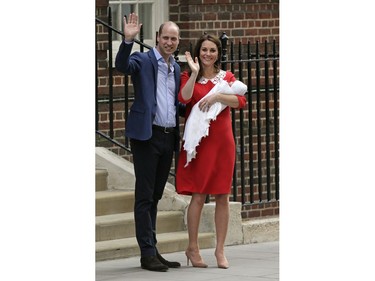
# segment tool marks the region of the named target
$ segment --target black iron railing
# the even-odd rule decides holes
[[[111,7],[108,7],[108,23],[98,18],[95,19],[96,23],[102,26],[107,29],[107,37],[105,41],[106,43],[107,41],[108,65],[106,68],[108,71],[108,98],[100,98],[98,89],[99,87],[98,79],[99,75],[98,74],[99,61],[98,56],[98,36],[96,31],[95,38],[95,46],[96,50],[95,54],[95,58],[96,92],[96,96],[95,105],[96,109],[95,113],[96,117],[96,123],[95,127],[96,131],[96,134],[107,140],[113,144],[129,152],[130,152],[129,141],[127,138],[125,143],[120,142],[114,138],[114,103],[115,101],[113,93],[113,71],[112,62],[113,58],[112,33],[114,32],[120,35],[123,35],[123,32],[113,27],[112,26],[112,18]],[[99,126],[100,122],[99,113],[99,103],[104,102],[108,103],[109,113],[109,130],[102,130]],[[129,101],[128,76],[126,76],[125,81],[124,98],[120,100],[125,102],[125,108],[128,109],[129,107]],[[151,49],[152,47],[148,45],[143,42],[143,29],[141,29],[140,36],[140,40],[134,39],[134,43],[141,45],[141,52],[144,48]],[[127,118],[128,110],[125,110],[125,118]]]
[[[245,45],[247,48],[247,57],[243,58],[243,45],[239,43],[237,52],[235,51],[233,41],[230,45],[230,60],[227,60],[227,42],[228,38],[224,32],[220,39],[223,47],[222,64],[222,69],[226,70],[229,63],[233,73],[238,72],[238,78],[241,82],[245,80],[244,73],[247,72],[248,98],[248,106],[247,110],[248,116],[248,129],[246,135],[245,128],[244,108],[239,110],[239,117],[236,116],[236,110],[232,108],[232,125],[234,137],[237,139],[237,146],[239,147],[238,158],[233,177],[233,201],[237,201],[238,191],[241,190],[241,201],[243,205],[258,202],[275,200],[279,200],[279,117],[278,113],[279,109],[278,104],[279,100],[278,75],[278,63],[279,57],[277,51],[276,40],[269,44],[266,40],[263,45],[263,53],[260,52],[260,43],[256,41],[255,48],[255,52],[253,53],[249,42]],[[254,118],[256,121],[255,132],[257,151],[257,169],[254,168],[254,141],[251,140],[254,135]],[[249,184],[245,182],[247,170],[249,173]],[[249,199],[246,201],[247,186],[249,186]],[[256,118],[253,117],[253,107],[255,103]],[[245,144],[245,135],[252,137]],[[266,178],[262,177],[264,168],[266,172]],[[270,44],[273,52],[269,55]],[[244,153],[246,148],[248,148],[249,154]],[[235,59],[235,53],[238,53],[238,59]],[[265,157],[264,162],[262,156],[265,152]],[[270,103],[271,99],[273,103],[272,109]],[[245,169],[247,163],[250,169]],[[272,77],[270,74],[270,68],[272,71]],[[257,176],[253,173],[257,170]],[[240,179],[236,179],[239,173]],[[257,199],[255,199],[255,193],[257,193]],[[257,192],[254,190],[257,185]],[[273,143],[273,149],[270,148]],[[240,172],[237,172],[239,166]],[[272,110],[273,116],[270,115]],[[253,75],[253,68],[255,72]],[[271,135],[273,139],[271,142]]]

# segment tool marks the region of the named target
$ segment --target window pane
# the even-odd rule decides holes
[[[149,3],[145,4],[139,4],[138,10],[139,16],[139,20],[141,24],[142,22],[143,29],[144,39],[152,39],[153,36],[152,35],[157,31],[153,30],[152,29],[152,23],[153,15],[152,11],[153,5],[152,3]]]
[[[120,13],[119,5],[115,4],[111,4],[108,6],[110,6],[112,14],[112,26],[118,29],[120,25],[119,20],[121,16]]]
[[[121,4],[122,12],[123,16],[126,15],[128,17],[130,13],[136,12],[135,11],[135,6],[137,5],[131,4]]]
[[[109,5],[112,11],[112,26],[119,30],[123,31],[123,18],[125,14],[128,17],[130,13],[137,13],[139,17],[139,22],[142,23],[144,38],[144,40],[152,40],[155,35],[156,31],[153,25],[155,18],[155,16],[153,12],[154,8],[153,3],[139,3],[139,1],[130,1],[132,0],[124,1],[109,1]],[[115,33],[113,39],[116,40],[121,40],[121,35]],[[129,2],[133,2],[135,4],[130,4]],[[139,36],[136,37],[139,39]]]
[[[111,8],[112,16],[112,26],[121,31],[123,31],[123,19],[124,15],[129,16],[130,13],[135,12],[136,5],[132,4],[108,4]],[[114,33],[114,40],[121,40],[121,35]]]

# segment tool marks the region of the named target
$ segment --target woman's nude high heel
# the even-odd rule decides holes
[[[200,255],[198,254],[196,259],[192,258],[193,255],[187,251],[186,250],[185,254],[187,258],[187,266],[189,266],[189,259],[191,262],[193,267],[206,268],[209,266],[205,263],[203,261]]]
[[[215,254],[217,260],[217,264],[218,268],[227,269],[229,268],[229,263],[226,258],[225,256],[221,256],[223,257],[219,260],[217,255]]]

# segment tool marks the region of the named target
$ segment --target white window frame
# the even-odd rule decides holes
[[[152,16],[151,23],[151,38],[144,39],[144,43],[150,46],[154,47],[156,40],[156,32],[158,31],[159,27],[163,22],[168,21],[169,16],[168,14],[169,10],[168,9],[169,5],[168,0],[109,0],[109,5],[118,5],[121,7],[122,4],[128,4],[135,5],[135,13],[139,14],[138,13],[139,4],[152,4],[153,11],[151,12]],[[113,60],[112,64],[114,67],[114,61],[120,45],[122,40],[118,40],[114,33],[112,37],[117,39],[112,40],[113,56]],[[123,18],[124,14],[123,13],[117,21],[120,26],[113,26],[117,29],[123,31]],[[131,52],[139,51],[139,45],[135,43]],[[139,40],[139,34],[136,38]],[[147,28],[145,25],[143,28]]]

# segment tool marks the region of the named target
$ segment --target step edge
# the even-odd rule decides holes
[[[129,237],[127,238],[123,238],[110,240],[100,241],[95,242],[96,244],[95,249],[96,247],[96,252],[108,251],[130,247],[133,247],[134,245],[138,245],[135,237]],[[178,241],[184,240],[184,239],[188,238],[188,233],[185,231],[180,231],[176,232],[172,232],[164,233],[157,234],[158,242],[159,243]],[[198,239],[202,239],[213,238],[215,237],[215,233],[198,233]],[[174,237],[175,238],[169,238],[170,235]]]

